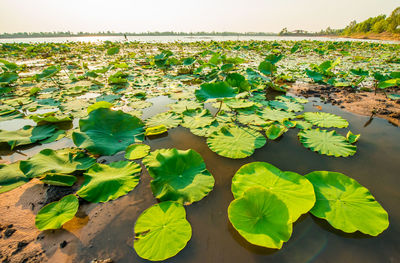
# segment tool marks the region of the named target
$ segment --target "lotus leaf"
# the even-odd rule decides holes
[[[284,202],[280,200],[277,196],[264,188],[260,187],[251,187],[241,197],[232,201],[228,208],[228,217],[233,226],[239,233],[243,237],[249,242],[255,245],[271,248],[280,249],[284,242],[288,241],[292,232],[292,226],[288,210]]]
[[[0,164],[0,193],[3,193],[14,189],[24,184],[30,180],[26,177],[19,168],[19,162],[18,162],[6,165]]]
[[[259,71],[266,75],[272,75],[275,71],[276,73],[277,67],[270,62],[268,61],[264,61],[260,63],[258,69]]]
[[[94,110],[98,109],[99,108],[109,108],[113,107],[113,104],[109,102],[105,101],[99,101],[95,103],[89,106],[88,105],[87,112],[88,114]]]
[[[63,224],[67,222],[73,218],[78,210],[79,206],[79,202],[77,197],[73,195],[67,195],[60,200],[49,204],[40,209],[40,210],[36,216],[35,220],[35,224],[38,229],[42,231],[52,229],[57,229],[61,228]]]
[[[273,140],[274,140],[278,138],[282,135],[288,130],[285,126],[278,124],[272,124],[265,129],[265,133],[268,139]]]
[[[0,74],[0,86],[7,85],[8,85],[18,80],[18,74],[13,72],[4,72]]]
[[[210,125],[214,120],[214,119],[208,110],[204,109],[202,110],[199,109],[195,110],[188,110],[183,112],[183,121],[182,126],[187,128],[192,129],[203,127]]]
[[[232,99],[228,99],[224,100],[224,102],[228,107],[233,109],[244,108],[248,108],[253,106],[256,104],[252,101],[240,99],[236,99],[234,98]]]
[[[77,178],[73,175],[66,174],[50,173],[46,173],[42,179],[41,177],[41,181],[46,184],[58,186],[72,186],[77,180]]]
[[[235,97],[236,95],[236,91],[226,82],[216,82],[214,83],[205,83],[201,85],[199,89],[195,91],[196,98],[200,101],[205,101],[209,99],[220,99],[224,98]]]
[[[390,98],[388,99],[397,100],[395,101],[400,100],[400,94],[388,94],[387,97]]]
[[[322,112],[308,112],[304,113],[304,119],[309,122],[320,127],[327,128],[333,127],[340,128],[346,128],[349,124],[346,120],[339,116],[330,113]]]
[[[276,121],[281,122],[286,119],[292,119],[296,117],[295,113],[272,109],[268,107],[266,108],[264,108],[260,113],[262,118],[266,120]]]
[[[303,130],[298,134],[300,141],[305,147],[317,152],[323,154],[330,156],[341,157],[345,157],[353,155],[356,153],[356,146],[352,145],[347,142],[346,138],[341,135],[337,134],[334,130],[330,131],[323,130],[317,129],[310,129],[306,130]]]
[[[31,119],[37,123],[51,123],[68,122],[72,121],[72,117],[69,115],[65,115],[60,113],[62,112],[47,112],[49,113],[39,114],[34,114],[29,116],[29,119]]]
[[[50,78],[57,74],[61,69],[59,66],[50,66],[42,71],[42,73],[38,74],[35,75],[36,80],[39,81],[45,78]]]
[[[125,161],[119,161],[108,164],[110,165],[97,163],[90,168],[84,175],[85,180],[81,188],[77,193],[80,197],[90,202],[98,203],[99,202],[105,202],[116,199],[126,194],[135,188],[139,182],[141,169],[140,165],[133,162]]]
[[[243,127],[235,127],[224,126],[220,130],[213,133],[207,138],[207,143],[210,149],[220,155],[226,157],[234,159],[238,159],[243,158],[250,156],[254,153],[254,150],[260,148],[265,145],[266,141],[265,137],[260,133],[256,131],[249,128]]]
[[[310,123],[306,121],[296,121],[296,127],[303,130],[310,129],[313,127],[313,124]]]
[[[120,50],[119,47],[115,46],[116,47],[112,47],[108,49],[107,50],[107,55],[114,55],[118,53],[119,53]]]
[[[95,154],[108,155],[113,155],[118,152],[126,149],[126,147],[135,142],[139,142],[143,140],[144,126],[143,122],[138,118],[129,114],[119,111],[115,111],[105,108],[99,108],[91,112],[87,118],[80,119],[79,124],[80,128],[80,132],[74,132],[72,137],[76,146],[86,149]]]
[[[269,106],[275,109],[283,110],[287,111],[300,112],[304,110],[304,108],[302,105],[295,102],[283,101],[274,100],[268,102]]]
[[[203,108],[203,104],[200,103],[196,101],[181,100],[183,101],[178,101],[177,103],[171,104],[168,105],[172,111],[177,113],[181,113],[187,110],[191,110]]]
[[[162,134],[167,132],[168,131],[165,125],[158,125],[158,126],[146,128],[145,133],[146,136],[150,136]]]
[[[190,224],[186,219],[186,215],[185,208],[180,204],[175,202],[167,201],[154,205],[143,212],[138,218],[135,224],[134,230],[135,234],[134,245],[134,249],[139,256],[145,259],[153,261],[159,261],[167,259],[174,256],[184,248],[191,237],[192,231]]]
[[[333,227],[348,233],[352,233],[358,230],[363,233],[373,236],[377,236],[389,226],[388,214],[375,199],[368,190],[353,179],[341,173],[325,171],[315,171],[304,176],[313,184],[317,201],[311,211],[314,216],[327,220]]]
[[[126,150],[125,157],[126,159],[133,160],[142,158],[148,155],[148,154],[150,150],[150,146],[149,146],[145,144],[133,144],[129,146],[128,146]]]
[[[193,129],[190,129],[191,133],[192,133],[195,135],[204,137],[208,137],[214,132],[220,130],[222,126],[221,125],[218,121],[215,120],[212,124],[207,126]]]
[[[352,144],[353,144],[359,140],[360,136],[360,134],[356,135],[354,134],[350,131],[349,130],[346,136],[347,141]]]
[[[12,149],[17,146],[30,144],[41,141],[50,137],[57,131],[55,125],[30,126],[28,125],[16,131],[8,131],[0,130],[0,143],[4,142],[9,144]]]
[[[177,114],[173,112],[165,112],[156,115],[146,120],[146,125],[149,127],[164,125],[167,129],[171,129],[176,127],[182,122],[182,118]]]

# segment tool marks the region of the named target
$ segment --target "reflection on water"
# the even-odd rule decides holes
[[[187,217],[192,226],[193,234],[188,246],[175,257],[164,262],[247,262],[336,262],[400,262],[399,238],[400,232],[400,212],[398,205],[400,200],[398,167],[400,152],[400,129],[391,125],[385,120],[377,118],[366,127],[363,126],[369,117],[355,115],[315,100],[306,105],[305,111],[317,111],[312,105],[320,105],[324,111],[340,115],[349,121],[351,131],[356,134],[361,133],[361,137],[357,145],[357,154],[348,158],[337,158],[320,155],[303,147],[297,138],[297,129],[292,129],[276,141],[269,141],[264,147],[256,150],[254,155],[246,159],[234,160],[218,156],[207,147],[205,138],[193,135],[187,129],[180,127],[170,130],[168,135],[145,141],[154,150],[160,148],[194,149],[202,155],[208,168],[215,178],[215,189],[204,199],[187,207]],[[294,225],[292,238],[279,250],[267,249],[251,245],[242,238],[230,224],[227,215],[227,207],[233,199],[230,189],[232,176],[244,164],[256,161],[266,161],[284,170],[293,171],[302,174],[318,170],[328,170],[341,172],[355,179],[370,190],[375,197],[389,213],[390,221],[389,229],[377,237],[371,237],[360,234],[346,234],[333,228],[324,221],[307,214],[302,216]],[[116,262],[147,262],[137,256],[133,249],[133,226],[141,212],[157,202],[152,195],[149,182],[151,178],[144,169],[139,185],[127,195],[114,201],[103,204],[82,204],[79,211],[85,214],[79,222],[79,231],[72,231],[79,239],[72,241],[76,247],[76,262],[89,262],[94,258],[111,258]],[[173,102],[166,97],[152,98],[153,106],[144,111],[144,119],[165,109],[164,105]],[[61,148],[70,143],[70,139],[65,139],[50,145],[50,148]],[[123,160],[123,154],[117,154],[111,158],[101,157],[107,161]],[[35,148],[23,151],[30,156],[36,152]],[[336,129],[344,136],[348,129]]]

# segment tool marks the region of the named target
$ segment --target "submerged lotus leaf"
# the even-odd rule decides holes
[[[353,179],[341,173],[325,171],[315,171],[304,176],[313,184],[315,190],[316,200],[315,205],[310,212],[315,216],[327,220],[333,227],[348,233],[352,233],[358,231],[375,237],[388,228],[389,222],[387,213],[366,188]]]
[[[188,110],[184,112],[183,113],[183,122],[181,125],[186,128],[193,129],[207,126],[211,124],[214,120],[214,119],[208,110],[204,109],[202,110],[198,109],[196,110]]]
[[[171,129],[177,127],[182,121],[182,120],[181,116],[173,112],[164,112],[156,115],[146,120],[146,126],[151,127],[162,125],[164,124],[167,129]]]
[[[184,204],[190,204],[200,200],[203,198],[213,189],[215,180],[211,173],[207,170],[203,159],[200,154],[193,150],[178,150],[174,148],[158,152],[155,156],[151,157],[152,162],[146,161],[145,163],[149,173],[154,178],[151,182],[151,186],[154,196],[161,201],[177,201]]]
[[[140,165],[133,162],[125,161],[119,161],[108,164],[101,164],[97,163],[90,168],[84,175],[85,180],[81,188],[77,193],[82,198],[90,202],[98,203],[99,202],[105,202],[116,199],[126,194],[135,188],[139,182],[141,169]]]
[[[26,176],[30,178],[43,176],[48,173],[69,174],[77,170],[85,170],[92,166],[95,162],[95,159],[90,157],[84,153],[78,150],[69,148],[59,150],[45,149],[40,152],[29,159],[25,161],[20,161],[20,169]]]
[[[144,211],[138,218],[135,224],[134,230],[135,234],[134,245],[134,249],[139,256],[145,259],[153,261],[161,261],[173,257],[183,249],[191,238],[192,232],[190,224],[186,219],[186,214],[185,209],[181,204],[170,201],[166,201],[152,206]]]
[[[79,202],[77,197],[73,195],[67,195],[60,200],[49,204],[40,209],[40,210],[36,216],[35,220],[35,224],[37,228],[41,231],[51,229],[57,229],[61,228],[63,224],[67,222],[73,218],[78,210],[79,206]]]
[[[281,122],[285,120],[286,119],[292,119],[296,117],[297,116],[293,113],[280,110],[272,109],[268,107],[267,107],[260,112],[262,118],[266,120],[276,121]]]
[[[279,124],[272,124],[265,129],[265,133],[268,139],[273,140],[277,139],[278,138],[282,135],[289,129],[284,126]]]
[[[226,157],[234,159],[238,159],[247,157],[252,155],[256,149],[260,148],[265,145],[266,141],[265,137],[260,133],[250,128],[233,126],[234,127],[224,126],[219,130],[210,135],[207,139],[207,143],[210,149],[220,155]]]
[[[345,157],[353,155],[356,153],[356,147],[348,142],[344,136],[337,134],[334,130],[330,131],[323,130],[317,129],[310,129],[306,130],[303,130],[298,134],[300,141],[305,147],[317,152],[323,154],[330,156],[341,157]]]
[[[268,102],[269,106],[275,109],[288,111],[299,112],[303,111],[304,110],[304,106],[300,104],[294,102],[284,101],[274,100]]]
[[[346,120],[339,116],[330,113],[322,112],[308,112],[304,113],[304,119],[309,122],[320,127],[327,128],[333,127],[340,128],[346,128],[349,124]]]
[[[125,157],[126,159],[133,160],[142,158],[148,155],[148,154],[150,150],[150,146],[149,146],[145,144],[133,144],[129,146],[128,146],[126,150]]]
[[[12,149],[17,146],[30,144],[44,140],[52,136],[56,133],[56,126],[52,125],[30,126],[29,125],[22,128],[16,131],[10,131],[0,130],[0,143],[8,143]]]
[[[242,196],[249,188],[257,186],[264,188],[275,195],[286,204],[291,218],[291,222],[295,222],[302,214],[306,213],[314,206],[315,200],[314,190],[312,185],[305,177],[293,172],[285,172],[270,164],[265,162],[253,162],[242,166],[238,171],[237,171],[232,180],[232,193],[236,199]]]
[[[179,113],[181,113],[187,110],[191,110],[203,108],[203,104],[196,101],[182,100],[176,103],[168,105],[170,109],[174,112]]]
[[[225,98],[234,97],[238,94],[236,94],[236,90],[230,86],[227,82],[223,82],[219,81],[221,82],[207,83],[203,83],[198,90],[195,91],[196,98],[200,101],[205,101],[209,99],[220,99]]]
[[[233,226],[239,233],[243,237],[252,244],[265,247],[279,249],[282,247],[283,243],[289,240],[292,232],[292,225],[289,214],[288,209],[283,201],[281,200],[274,194],[262,187],[251,187],[241,197],[232,201],[228,208],[228,217]]]
[[[121,111],[115,111],[105,108],[99,108],[91,112],[87,118],[80,119],[79,124],[80,128],[80,132],[74,132],[72,137],[75,145],[81,148],[84,148],[95,154],[106,155],[113,155],[118,152],[126,149],[126,147],[135,142],[141,142],[144,137],[144,124],[140,119],[136,117]]]
[[[3,193],[14,189],[24,184],[30,180],[29,178],[25,176],[23,172],[19,169],[19,162],[18,162],[6,165],[0,164],[0,193]]]

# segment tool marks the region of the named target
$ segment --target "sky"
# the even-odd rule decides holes
[[[123,32],[173,31],[180,32],[215,31],[248,32],[279,32],[284,26],[291,30],[301,29],[311,31],[317,31],[328,28],[344,28],[351,20],[363,21],[369,17],[381,14],[389,15],[396,7],[400,6],[400,0],[238,0],[96,0],[0,0],[0,33],[27,32],[47,32],[51,31],[92,32],[106,31]]]

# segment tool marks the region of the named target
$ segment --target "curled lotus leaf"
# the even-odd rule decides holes
[[[157,125],[159,126],[150,127],[146,128],[145,133],[146,136],[150,136],[159,135],[167,132],[168,131],[165,125]]]
[[[148,127],[152,127],[161,125],[165,125],[166,129],[171,129],[177,127],[182,121],[182,120],[181,116],[173,112],[164,112],[156,115],[146,120],[146,126]]]
[[[338,157],[346,157],[354,155],[357,147],[349,143],[344,136],[337,134],[335,130],[329,131],[317,129],[309,129],[300,131],[298,135],[300,140],[304,147],[308,148],[321,154]]]
[[[0,164],[0,193],[2,193],[7,192],[16,188],[24,184],[30,180],[29,178],[25,176],[23,172],[19,169],[19,162],[15,162],[17,163],[8,164],[2,165],[4,164]]]
[[[144,211],[138,218],[135,224],[134,230],[135,234],[134,245],[134,249],[139,256],[145,259],[153,261],[161,261],[173,257],[183,249],[191,238],[192,233],[191,224],[187,221],[185,209],[182,205],[176,202],[166,201],[154,205]]]
[[[273,140],[277,139],[278,138],[286,132],[288,131],[288,127],[287,129],[284,125],[276,124],[272,124],[265,129],[265,133],[268,139]]]
[[[347,141],[352,144],[356,143],[359,139],[361,135],[359,134],[355,135],[357,134],[354,134],[350,131],[349,130],[346,136]]]
[[[199,201],[203,198],[213,189],[215,180],[211,173],[207,170],[203,159],[200,154],[193,150],[178,150],[173,148],[162,151],[158,151],[154,157],[154,155],[144,162],[150,175],[153,179],[151,182],[151,188],[155,197],[162,201],[176,201],[185,204],[190,204],[194,202]]]
[[[361,185],[355,180],[341,173],[326,171],[315,171],[304,176],[313,184],[317,201],[310,212],[315,216],[327,220],[334,228],[339,229],[347,233],[351,233],[358,231],[372,236],[376,236],[383,232],[389,225],[388,214],[365,187]]]
[[[74,132],[72,136],[76,146],[87,149],[89,151],[95,154],[106,155],[113,155],[118,152],[127,149],[125,148],[135,142],[141,142],[144,137],[144,124],[140,119],[136,117],[121,111],[113,111],[107,108],[100,108],[90,112],[89,116],[79,120],[80,132]]]
[[[306,178],[294,172],[282,171],[278,168],[266,162],[253,162],[242,166],[238,171],[237,171],[232,180],[232,192],[235,198],[239,198],[250,188],[257,186],[264,188],[275,195],[286,204],[291,218],[291,222],[295,222],[301,215],[306,213],[314,206],[315,200],[315,196],[313,186]]]
[[[232,201],[228,208],[228,217],[233,226],[239,233],[243,237],[252,244],[269,248],[280,249],[284,242],[288,241],[292,232],[292,225],[287,207],[283,201],[281,200],[274,194],[262,187],[253,187],[246,190],[241,197]]]
[[[266,141],[265,137],[260,133],[252,129],[244,127],[230,126],[223,126],[220,130],[213,133],[207,138],[207,143],[210,149],[220,155],[226,157],[234,159],[238,159],[247,157],[252,155],[256,149],[260,148],[265,145]]]
[[[183,122],[181,125],[186,128],[193,129],[194,129],[207,126],[211,124],[214,120],[214,119],[208,110],[204,109],[202,110],[199,109],[195,110],[188,110],[184,112],[183,113]]]
[[[337,128],[345,128],[350,124],[345,119],[339,116],[330,113],[322,112],[307,112],[305,113],[304,114],[304,119],[314,125],[324,128],[336,127]]]
[[[98,203],[99,202],[105,202],[116,199],[126,194],[132,190],[138,185],[140,176],[141,169],[140,165],[133,162],[125,161],[120,161],[107,164],[101,164],[97,163],[90,168],[84,175],[85,180],[81,188],[77,193],[80,197],[90,202]]]

